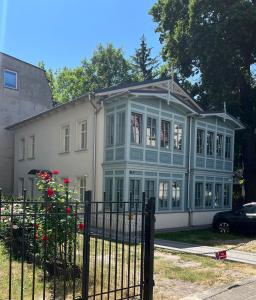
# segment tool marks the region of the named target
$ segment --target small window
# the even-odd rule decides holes
[[[217,134],[216,145],[216,154],[217,158],[222,158],[223,156],[223,135],[221,134]]]
[[[116,206],[119,208],[123,208],[123,194],[124,182],[123,178],[116,178],[116,201],[118,205]]]
[[[205,186],[205,207],[207,208],[211,208],[212,206],[212,200],[213,196],[212,183],[206,183]]]
[[[13,89],[17,89],[17,73],[13,71],[7,70],[5,70],[4,73],[4,87],[7,88]]]
[[[87,121],[83,121],[79,123],[79,150],[83,150],[87,149]]]
[[[197,129],[197,154],[202,154],[200,155],[204,154],[204,149],[205,131],[201,129]]]
[[[110,146],[114,145],[114,124],[115,120],[114,118],[114,114],[113,114],[106,116],[106,146]]]
[[[222,197],[222,184],[217,183],[215,186],[215,199],[214,206],[215,208],[219,208],[221,207]]]
[[[25,138],[21,138],[19,144],[19,160],[24,160],[25,158]]]
[[[35,156],[35,136],[33,135],[29,137],[29,152],[28,150],[29,154],[29,158],[34,158]]]
[[[133,113],[131,115],[131,143],[137,144],[141,144],[142,142],[142,116],[141,114]]]
[[[148,200],[153,197],[155,197],[155,181],[153,180],[146,180],[145,183],[145,192],[146,200]]]
[[[61,152],[65,153],[69,152],[69,147],[70,131],[70,126],[64,126],[63,128],[62,126],[61,133],[61,148],[62,146]]]
[[[199,182],[196,182],[195,187],[195,208],[203,208],[203,183]]]
[[[24,178],[19,178],[19,183],[18,194],[19,196],[23,196],[24,192],[24,187],[25,189],[24,182]]]
[[[156,145],[156,119],[154,118],[148,117],[147,120],[147,126],[146,141],[146,145],[149,146],[155,147]]]
[[[125,142],[125,113],[124,111],[122,112],[118,112],[117,115],[117,126],[116,130],[117,134],[117,142],[116,140],[117,145],[123,145]]]
[[[113,178],[105,178],[105,195],[104,199],[105,203],[105,207],[106,209],[110,209],[112,201],[113,201]]]
[[[207,133],[207,156],[213,156],[214,152],[214,133],[209,131]]]
[[[174,127],[174,150],[182,151],[183,137],[183,127],[179,124],[175,124]]]
[[[167,209],[168,207],[168,181],[160,181],[159,184],[159,209]]]
[[[181,182],[175,181],[172,184],[172,207],[173,209],[177,209],[181,208]]]
[[[230,136],[226,136],[225,151],[225,158],[227,159],[231,159],[231,138]]]
[[[170,123],[169,121],[161,120],[161,127],[160,140],[160,144],[161,148],[170,149]]]
[[[224,207],[230,207],[231,190],[231,185],[226,183],[225,185],[224,183]]]
[[[79,185],[79,196],[80,202],[84,202],[84,197],[86,189],[86,178],[84,177],[80,177],[79,179],[78,177]]]

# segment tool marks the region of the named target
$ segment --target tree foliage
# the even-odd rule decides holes
[[[146,40],[144,34],[141,38],[140,48],[136,49],[135,50],[135,55],[131,57],[135,76],[139,80],[151,80],[155,78],[158,74],[157,69],[159,64],[158,61],[157,57],[152,57],[151,54],[152,49],[147,46]]]
[[[158,0],[151,10],[154,21],[157,22],[157,30],[160,34],[160,39],[163,44],[163,57],[166,62],[175,66],[183,79],[192,78],[193,82],[192,91],[197,98],[205,107],[218,109],[223,108],[223,102],[226,101],[228,110],[235,115],[241,118],[248,128],[243,134],[241,142],[243,155],[244,173],[246,180],[247,197],[256,197],[256,140],[255,136],[256,120],[255,66],[256,60],[256,0]]]

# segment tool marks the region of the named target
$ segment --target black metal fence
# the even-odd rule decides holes
[[[133,206],[128,202],[103,202],[91,202],[91,191],[85,192],[85,202],[81,203],[68,201],[68,195],[61,208],[52,202],[44,201],[27,201],[25,190],[22,199],[4,199],[0,193],[0,265],[0,273],[4,274],[0,284],[1,291],[0,300],[37,299],[141,299],[152,300],[153,288],[154,220],[154,198],[145,203],[145,193],[143,193],[142,201],[133,202]]]

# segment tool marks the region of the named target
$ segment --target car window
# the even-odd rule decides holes
[[[256,214],[256,205],[247,205],[249,206],[244,206],[243,209],[244,213],[249,214]]]

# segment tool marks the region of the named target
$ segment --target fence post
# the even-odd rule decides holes
[[[86,191],[84,195],[84,200],[85,204],[84,211],[84,223],[83,244],[83,264],[82,285],[82,299],[84,300],[88,299],[89,285],[89,270],[90,250],[90,235],[91,215],[91,191]]]
[[[145,241],[144,268],[144,288],[143,299],[146,300],[152,300],[153,298],[153,290],[154,282],[153,278],[154,262],[154,240],[155,218],[155,198],[150,198],[147,204],[146,203],[145,214]]]

